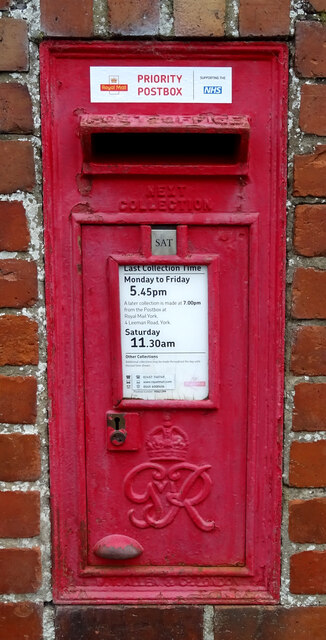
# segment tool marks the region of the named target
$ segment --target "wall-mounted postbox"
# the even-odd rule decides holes
[[[286,49],[280,44],[229,45],[190,43],[54,43],[42,46],[43,125],[45,193],[47,301],[48,313],[51,463],[55,597],[57,602],[199,602],[276,602],[278,595],[280,503],[280,436],[282,409],[282,354],[285,173],[285,111]]]

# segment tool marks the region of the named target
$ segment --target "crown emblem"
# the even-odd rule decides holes
[[[186,433],[178,427],[172,424],[171,418],[169,414],[164,415],[163,424],[154,428],[149,434],[145,444],[149,458],[152,460],[185,460],[188,450],[189,443]]]

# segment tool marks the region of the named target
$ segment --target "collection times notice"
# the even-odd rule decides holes
[[[208,303],[207,266],[199,265],[181,265],[148,264],[144,265],[124,265],[119,267],[120,309],[123,384],[123,398],[190,400],[202,400],[208,396]]]

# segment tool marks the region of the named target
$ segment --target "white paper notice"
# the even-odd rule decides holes
[[[208,396],[208,307],[207,266],[199,265],[164,265],[147,264],[119,266],[120,310],[123,384],[123,398],[191,400],[202,400]]]
[[[92,103],[224,103],[232,103],[232,67],[111,67],[90,67],[90,94]]]

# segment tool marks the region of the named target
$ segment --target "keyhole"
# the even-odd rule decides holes
[[[121,445],[125,442],[127,434],[125,430],[125,419],[123,415],[115,414],[107,414],[107,424],[112,430],[110,434],[110,442],[115,446]]]
[[[125,419],[123,414],[107,414],[107,425],[112,429],[115,431],[119,431],[125,428]]]

